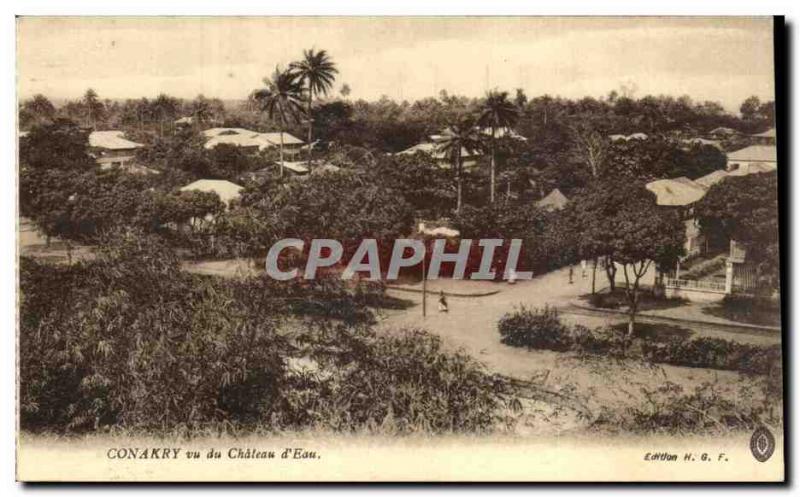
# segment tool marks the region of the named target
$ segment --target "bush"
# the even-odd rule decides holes
[[[557,309],[546,306],[544,309],[531,309],[521,306],[518,310],[503,316],[497,325],[504,344],[513,346],[560,351],[568,350],[574,345],[570,330],[567,326],[561,323]]]
[[[495,423],[500,391],[479,365],[464,354],[444,352],[438,339],[416,329],[380,337],[369,327],[373,317],[363,301],[377,298],[375,289],[353,296],[337,281],[321,280],[310,285],[278,285],[267,279],[231,281],[182,273],[174,254],[157,240],[129,234],[109,245],[95,260],[66,267],[42,264],[30,259],[21,259],[20,358],[20,425],[30,431],[77,432],[116,429],[169,434],[264,431],[321,427],[344,431],[384,429],[393,433],[489,430]],[[297,371],[296,363],[313,365],[312,371]]]
[[[642,352],[645,358],[653,362],[667,363],[675,365],[739,371],[752,374],[767,374],[776,363],[781,364],[781,347],[777,345],[766,347],[736,342],[717,338],[707,338],[703,337],[688,341],[679,339],[671,340],[665,343],[643,342],[642,347]]]

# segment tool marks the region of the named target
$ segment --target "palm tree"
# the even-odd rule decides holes
[[[298,121],[298,116],[303,113],[302,100],[302,82],[298,80],[297,76],[290,71],[282,70],[277,65],[271,78],[264,78],[263,82],[265,87],[254,91],[251,98],[258,106],[260,111],[266,112],[270,119],[278,122],[280,134],[280,174],[282,179],[284,172],[284,130],[290,119]]]
[[[293,73],[305,87],[307,94],[308,142],[307,140],[309,169],[311,168],[312,140],[312,103],[315,95],[321,94],[326,95],[333,85],[335,76],[338,72],[333,62],[325,50],[316,51],[312,49],[303,51],[303,60],[290,63],[290,69]]]
[[[509,100],[508,92],[495,90],[488,92],[481,108],[479,119],[480,126],[488,126],[491,130],[490,148],[491,152],[490,195],[490,200],[493,204],[495,198],[496,145],[496,133],[498,128],[509,128],[516,123],[518,116],[518,111],[514,103]]]
[[[473,119],[467,116],[460,118],[454,123],[447,127],[442,134],[436,139],[436,151],[444,154],[451,159],[455,173],[457,189],[457,200],[456,213],[460,213],[462,202],[462,160],[465,153],[469,154],[478,152],[484,149],[484,138]]]

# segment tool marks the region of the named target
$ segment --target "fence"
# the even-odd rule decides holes
[[[693,280],[683,279],[667,278],[665,282],[665,287],[693,290],[699,290],[724,293],[726,292],[726,285],[723,283],[707,280]]]

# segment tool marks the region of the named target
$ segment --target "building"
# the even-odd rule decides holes
[[[777,153],[775,145],[752,145],[727,154],[727,162],[726,169],[731,176],[742,176],[750,174],[774,171],[777,169]]]
[[[222,202],[229,207],[232,201],[240,199],[240,193],[243,187],[226,180],[201,179],[193,182],[181,188],[180,191],[193,191],[212,192],[217,194]]]
[[[548,211],[556,211],[564,209],[569,201],[567,197],[557,188],[554,189],[541,199],[536,202],[536,206]]]
[[[686,177],[657,180],[647,184],[646,188],[657,196],[657,205],[682,208],[685,227],[686,240],[684,248],[688,256],[700,253],[703,249],[705,241],[700,231],[699,222],[694,216],[692,205],[704,197],[706,192],[705,188]]]
[[[752,139],[755,144],[764,145],[776,145],[776,132],[775,128],[771,128],[766,131],[758,134],[751,135]]]
[[[739,132],[731,128],[725,127],[719,127],[709,131],[708,135],[716,139],[726,139],[735,136],[739,134]]]
[[[690,147],[694,146],[698,146],[707,145],[712,146],[721,150],[722,148],[720,141],[697,137],[680,140]]]
[[[646,133],[637,132],[629,135],[619,134],[615,134],[609,135],[610,141],[614,142],[636,140],[645,140],[649,137]]]
[[[508,137],[509,138],[520,141],[527,141],[527,138],[519,134],[514,130],[510,128],[506,127],[502,127],[494,129],[494,134],[495,138],[500,139]],[[485,128],[481,128],[481,133],[487,136],[492,136],[492,128],[488,127],[483,127]]]
[[[207,139],[203,147],[207,149],[212,149],[221,144],[228,144],[245,149],[249,152],[255,153],[273,148],[278,149],[281,145],[281,135],[283,142],[283,152],[285,156],[292,157],[297,156],[306,144],[301,140],[287,133],[273,132],[262,133],[242,128],[212,128],[202,132]]]
[[[89,152],[95,159],[100,166],[104,169],[115,166],[124,166],[130,164],[134,161],[136,151],[144,145],[125,139],[123,131],[94,131],[89,134]]]
[[[396,155],[413,155],[420,152],[430,155],[443,168],[452,168],[452,159],[444,152],[439,150],[437,144],[433,142],[424,142],[397,153]],[[472,153],[463,148],[461,149],[462,167],[466,169],[472,168],[477,164],[477,160],[481,155],[477,153]],[[432,138],[435,138],[439,135],[433,135]]]
[[[185,116],[187,117],[182,117],[174,121],[175,126],[189,126],[193,125],[194,121],[194,117],[190,116]]]

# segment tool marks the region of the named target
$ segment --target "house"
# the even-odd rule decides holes
[[[768,172],[773,171],[777,169],[777,153],[775,145],[752,145],[727,154],[727,162],[726,169],[731,176],[742,176],[755,173]]]
[[[203,147],[210,150],[221,144],[228,144],[243,148],[250,152],[254,153],[268,149],[281,147],[281,138],[283,142],[283,154],[292,158],[300,153],[305,143],[301,140],[287,133],[275,132],[262,133],[242,128],[212,128],[202,132],[208,139]]]
[[[711,188],[714,185],[725,179],[728,175],[728,172],[723,170],[716,170],[711,173],[699,178],[695,179],[694,182],[707,190]]]
[[[137,149],[142,148],[144,145],[125,139],[123,131],[94,131],[89,134],[88,140],[89,142],[89,152],[103,169],[115,166],[123,166],[129,164],[134,160]]]
[[[422,152],[431,156],[443,168],[448,168],[452,167],[452,159],[444,152],[439,150],[436,142],[424,142],[397,153],[396,155],[413,155],[418,152]],[[476,153],[472,153],[463,148],[461,149],[462,167],[466,169],[472,168],[477,164],[477,160],[480,154]],[[431,135],[434,141],[439,135]]]
[[[185,116],[187,117],[182,117],[174,121],[175,126],[191,126],[194,122],[194,118],[191,116]]]
[[[720,141],[697,137],[680,140],[689,147],[694,146],[698,146],[707,145],[712,146],[721,150],[722,148]]]
[[[222,202],[229,208],[231,202],[240,198],[240,193],[243,187],[226,180],[201,179],[193,182],[181,188],[180,191],[195,191],[212,192],[217,194]]]
[[[613,142],[625,141],[636,140],[645,140],[649,137],[646,133],[637,132],[629,135],[619,134],[615,134],[609,135],[609,139]]]
[[[501,139],[507,137],[515,140],[522,141],[527,141],[527,138],[519,134],[514,130],[510,128],[506,127],[501,127],[494,130],[494,134],[495,138]],[[492,136],[492,128],[489,127],[485,127],[480,129],[481,133],[487,136]]]
[[[684,247],[687,256],[701,253],[706,242],[700,231],[699,221],[694,216],[692,205],[704,197],[706,192],[705,188],[686,177],[656,180],[647,184],[646,188],[657,196],[656,205],[682,208],[683,212],[686,239]]]
[[[708,135],[716,139],[726,139],[739,134],[739,132],[731,128],[725,127],[717,127],[709,132]]]
[[[771,128],[766,131],[758,134],[751,135],[752,139],[755,144],[764,145],[776,145],[776,132],[775,128]]]
[[[547,211],[555,211],[563,209],[569,201],[558,188],[555,188],[543,198],[536,202],[536,206]]]

